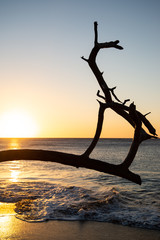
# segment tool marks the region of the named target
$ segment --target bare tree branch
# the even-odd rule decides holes
[[[100,49],[107,48],[116,48],[122,51],[123,47],[119,46],[119,42],[118,40],[109,42],[99,43],[98,42],[98,32],[97,27],[98,25],[95,21],[94,25],[95,37],[95,44],[93,49],[92,50],[88,59],[88,63],[98,82],[105,96],[100,95],[100,91],[97,92],[97,95],[106,101],[106,108],[103,109],[103,115],[105,110],[105,109],[109,107],[126,120],[135,128],[134,136],[132,144],[128,154],[126,158],[122,164],[121,165],[124,169],[124,171],[129,168],[129,167],[133,161],[138,150],[138,148],[141,142],[148,139],[152,138],[156,138],[155,135],[156,135],[156,131],[149,121],[146,119],[146,115],[142,115],[139,111],[137,111],[135,106],[133,102],[129,107],[125,106],[125,103],[130,100],[129,99],[125,100],[123,104],[115,94],[114,91],[116,87],[112,88],[109,88],[104,80],[104,79],[96,63],[96,57]],[[95,146],[98,141],[99,136],[100,138],[100,132],[102,131],[98,131],[98,126],[100,124],[102,130],[102,126],[103,122],[102,117],[100,119],[100,115],[99,115],[96,133],[96,134],[91,144],[87,150],[86,150],[85,154],[89,155]],[[142,127],[142,123],[144,124],[152,135],[148,134]],[[112,98],[111,93],[115,99],[117,102],[113,102]],[[99,133],[98,135],[97,132]]]
[[[147,113],[143,115],[146,116],[152,113],[150,112]]]
[[[19,150],[13,150],[1,151],[0,154],[0,162],[8,161],[13,160],[34,160],[47,161],[59,163],[61,164],[73,166],[78,168],[80,167],[94,170],[99,171],[104,173],[108,173],[117,176],[122,177],[138,184],[141,184],[141,179],[139,175],[135,174],[129,170],[123,171],[123,167],[116,165],[104,162],[104,161],[97,160],[86,157],[82,155],[82,156],[72,154],[53,151],[42,150],[28,149],[21,149]]]
[[[104,100],[106,100],[104,96],[100,95],[100,91],[98,89],[97,93],[98,94],[96,95]]]
[[[97,28],[98,24],[97,22],[94,22],[94,25],[95,37],[94,45],[96,46],[98,42],[98,32]]]
[[[130,102],[130,99],[126,99],[125,101],[124,99],[123,105],[125,105],[129,100]]]
[[[103,75],[100,71],[96,63],[96,57],[100,49],[105,48],[116,48],[122,50],[123,48],[117,44],[120,42],[117,40],[113,42],[98,43],[98,28],[97,30],[98,25],[97,22],[94,22],[95,41],[95,44],[90,54],[88,61],[88,63],[96,78],[105,96],[107,102],[111,102],[112,100],[110,92],[108,87],[105,81],[104,80]]]
[[[138,114],[136,113],[136,109],[134,104],[131,104],[130,107],[130,111],[129,113],[134,120],[135,124],[135,129],[133,141],[131,147],[127,156],[121,165],[125,168],[127,168],[128,169],[132,163],[138,150],[138,148],[141,142],[140,143],[141,129],[142,123],[140,119],[139,118]]]
[[[88,156],[88,158],[91,152],[92,152],[96,145],[99,139],[101,133],[103,122],[104,116],[104,112],[107,106],[105,106],[107,105],[99,101],[100,106],[99,110],[98,119],[96,132],[94,137],[91,143],[91,144],[85,152],[84,151],[84,156]]]
[[[114,91],[116,88],[117,87],[114,87],[109,89],[114,97],[115,99],[116,100],[121,103],[122,103],[115,94]]]
[[[16,150],[0,151],[0,162],[14,160],[38,160],[55,162],[67,165],[92,169],[102,172],[122,177],[138,184],[141,184],[141,179],[139,175],[132,173],[129,169],[136,155],[138,148],[142,141],[152,138],[157,138],[156,130],[152,125],[147,119],[145,115],[136,110],[135,104],[133,102],[129,107],[124,104],[130,99],[126,100],[122,103],[119,99],[114,92],[115,88],[109,88],[105,81],[103,77],[103,72],[100,71],[96,63],[96,58],[99,50],[106,48],[115,48],[121,50],[124,48],[119,45],[119,40],[109,42],[99,43],[98,40],[98,26],[97,22],[94,22],[94,46],[90,54],[88,59],[82,57],[82,59],[88,63],[100,86],[105,96],[100,95],[100,91],[97,92],[97,96],[105,100],[105,103],[98,101],[100,105],[99,106],[98,120],[95,135],[90,145],[84,153],[80,156],[72,154],[65,153],[53,151],[39,150]],[[134,137],[130,148],[128,154],[122,163],[119,165],[112,164],[97,160],[89,158],[90,155],[99,140],[103,125],[104,113],[107,108],[110,108],[126,120],[134,129]],[[143,123],[150,133],[149,135],[142,127]],[[112,100],[112,95],[115,99],[115,101]]]

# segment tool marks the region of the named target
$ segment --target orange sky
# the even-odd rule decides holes
[[[90,1],[43,1],[16,1],[0,1],[0,26],[1,32],[0,47],[1,51],[0,60],[1,67],[0,76],[1,81],[0,124],[0,137],[93,137],[97,122],[98,106],[96,92],[100,89],[96,80],[88,66],[80,57],[84,55],[87,59],[93,45],[94,32],[93,27],[93,21],[98,21],[100,41],[120,40],[124,50],[120,51],[113,49],[104,50],[99,53],[97,62],[100,70],[104,71],[104,77],[109,87],[117,86],[116,94],[122,101],[129,98],[136,103],[137,109],[144,114],[151,112],[148,118],[160,134],[160,110],[159,106],[160,102],[159,95],[160,83],[159,79],[160,73],[159,63],[160,59],[160,48],[158,44],[160,40],[159,24],[160,20],[159,10],[160,2],[156,1],[151,2],[147,1],[144,6],[142,2],[136,1],[122,3],[118,0],[116,5],[111,1],[94,2]],[[133,131],[129,124],[111,111],[106,110],[102,137],[132,137]]]

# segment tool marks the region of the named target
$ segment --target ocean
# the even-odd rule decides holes
[[[136,227],[151,229],[160,230],[160,139],[144,141],[141,145],[134,161],[130,168],[133,172],[139,174],[142,179],[142,186],[138,185],[122,178],[91,170],[63,165],[57,163],[38,161],[10,161],[0,163],[0,202],[12,203],[16,203],[16,217],[24,221],[35,222],[51,220],[82,221],[94,221],[107,222]],[[76,154],[82,154],[89,145],[92,139],[59,139],[51,138],[39,139],[0,139],[0,150],[13,149],[39,149],[59,151]],[[132,139],[100,139],[96,147],[91,156],[93,158],[117,164],[123,161],[129,149]]]

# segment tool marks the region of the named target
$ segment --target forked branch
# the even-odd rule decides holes
[[[100,95],[100,91],[97,92],[97,96],[98,96],[104,100],[105,100],[103,115],[106,108],[110,108],[126,120],[127,120],[130,125],[135,128],[134,135],[134,136],[132,144],[128,154],[124,161],[123,163],[122,161],[121,167],[123,167],[123,171],[126,171],[130,166],[133,161],[138,150],[138,148],[141,142],[148,139],[152,138],[156,138],[156,130],[146,118],[146,115],[141,114],[140,112],[136,110],[136,106],[132,103],[129,107],[125,105],[129,100],[130,102],[129,98],[122,103],[116,95],[114,91],[116,87],[112,88],[109,88],[104,79],[102,73],[99,69],[96,63],[96,58],[98,53],[100,49],[107,48],[116,48],[120,50],[124,49],[119,44],[118,46],[119,42],[118,40],[109,42],[99,43],[98,42],[98,26],[97,22],[94,23],[94,27],[95,37],[94,46],[91,52],[87,61],[99,84],[104,94],[104,96]],[[100,131],[98,131],[98,126],[101,121],[101,129],[102,131],[102,127],[103,121],[99,114],[98,118],[98,121],[96,133],[99,132],[95,136],[91,144],[86,151],[85,154],[89,155],[93,149],[93,145],[95,147],[95,143],[97,143],[100,136]],[[142,123],[143,123],[151,134],[146,133],[146,132],[142,127]],[[113,102],[112,95],[114,98],[117,102]],[[101,106],[100,105],[100,109],[99,112],[101,110]]]

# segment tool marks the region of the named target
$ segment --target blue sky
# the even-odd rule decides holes
[[[38,128],[37,136],[46,137],[93,137],[97,119],[98,105],[96,101],[96,93],[99,88],[98,84],[87,64],[81,59],[81,55],[87,58],[93,46],[94,35],[93,26],[93,21],[98,21],[99,41],[109,41],[118,39],[125,50],[121,51],[114,49],[103,50],[99,54],[97,60],[99,67],[104,73],[105,80],[110,87],[118,86],[116,92],[118,97],[123,100],[129,97],[137,106],[138,110],[145,114],[147,112],[153,112],[147,117],[154,125],[159,133],[160,119],[160,101],[159,97],[160,81],[160,69],[159,65],[160,61],[160,32],[159,28],[160,18],[160,1],[156,0],[115,1],[101,0],[96,1],[86,0],[79,1],[67,0],[38,0],[0,0],[0,29],[1,33],[0,44],[0,63],[1,69],[0,74],[1,90],[0,119],[6,111],[10,111],[14,109],[25,110],[32,116],[37,124]],[[110,111],[106,111],[104,127],[102,134],[103,137],[128,137],[132,136],[132,128],[123,120]]]

